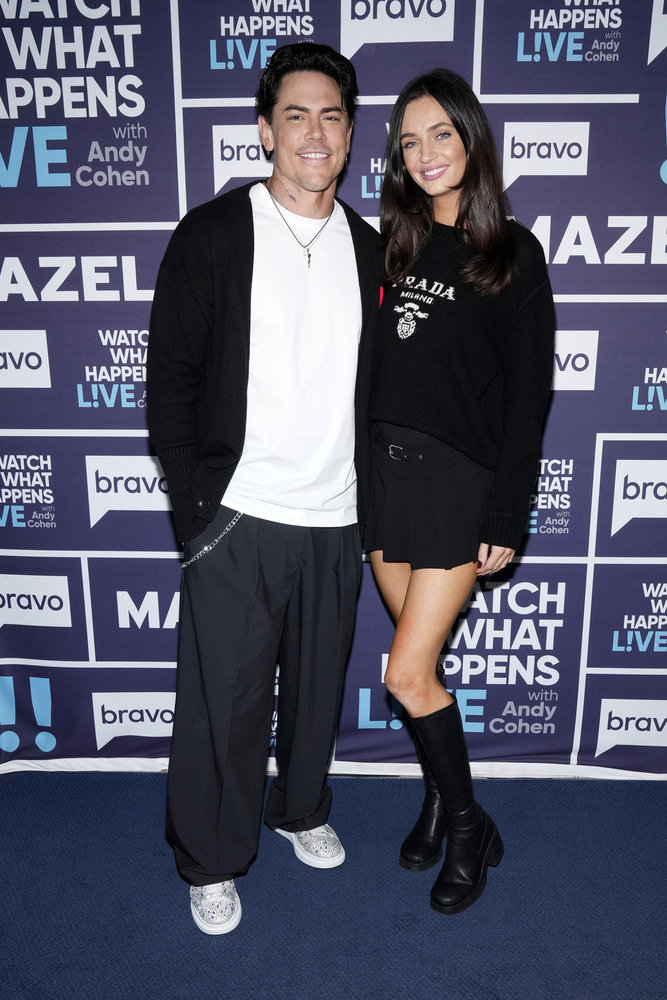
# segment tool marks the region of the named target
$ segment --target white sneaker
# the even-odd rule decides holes
[[[224,882],[201,886],[190,886],[190,892],[191,910],[193,918],[198,927],[205,933],[215,935],[222,934],[232,931],[240,921],[242,913],[241,903],[232,879]]]
[[[307,865],[322,869],[334,868],[342,864],[345,859],[345,851],[336,833],[329,825],[325,824],[310,830],[293,833],[280,828],[274,828],[276,832],[292,842],[297,858]]]

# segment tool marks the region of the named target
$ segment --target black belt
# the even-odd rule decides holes
[[[406,445],[401,445],[394,443],[390,443],[390,436],[392,432],[392,426],[380,424],[374,428],[373,433],[374,443],[383,449],[392,460],[404,462],[421,462],[440,455],[447,450],[447,445],[435,438],[415,431],[416,439],[423,438],[422,443],[418,440],[410,442]]]
[[[387,445],[389,457],[395,460],[403,462],[410,462],[423,461],[425,457],[423,453],[413,449],[407,449],[402,446],[395,444],[389,444]]]

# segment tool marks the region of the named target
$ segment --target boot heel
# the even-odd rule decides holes
[[[486,860],[487,864],[493,867],[498,866],[504,854],[504,846],[501,837],[497,830],[496,831],[489,846]]]

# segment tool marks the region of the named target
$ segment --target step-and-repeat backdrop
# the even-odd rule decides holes
[[[666,130],[667,4],[660,0],[462,0],[1,0],[0,167],[0,381],[3,418],[0,439],[0,769],[165,768],[173,713],[180,559],[174,542],[163,472],[150,453],[145,430],[145,363],[152,287],[171,230],[187,209],[245,180],[269,175],[252,110],[258,75],[277,46],[300,39],[328,42],[354,61],[361,91],[350,162],[338,191],[360,214],[376,222],[388,117],[396,94],[411,76],[442,64],[470,79],[493,124],[513,212],[543,243],[558,306],[553,398],[522,553],[511,574],[476,587],[450,638],[445,659],[449,684],[459,698],[476,775],[654,776],[667,771],[667,135]],[[417,773],[413,749],[399,709],[385,694],[381,677],[393,631],[366,564],[333,768],[337,773]]]

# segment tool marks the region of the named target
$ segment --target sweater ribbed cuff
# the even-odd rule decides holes
[[[510,515],[493,511],[487,511],[483,523],[481,531],[481,541],[492,546],[508,547],[517,550],[523,542],[526,526],[526,516]]]
[[[160,452],[158,456],[167,480],[170,501],[175,523],[177,537],[181,542],[191,534],[193,477],[197,462],[196,446],[179,446]]]

